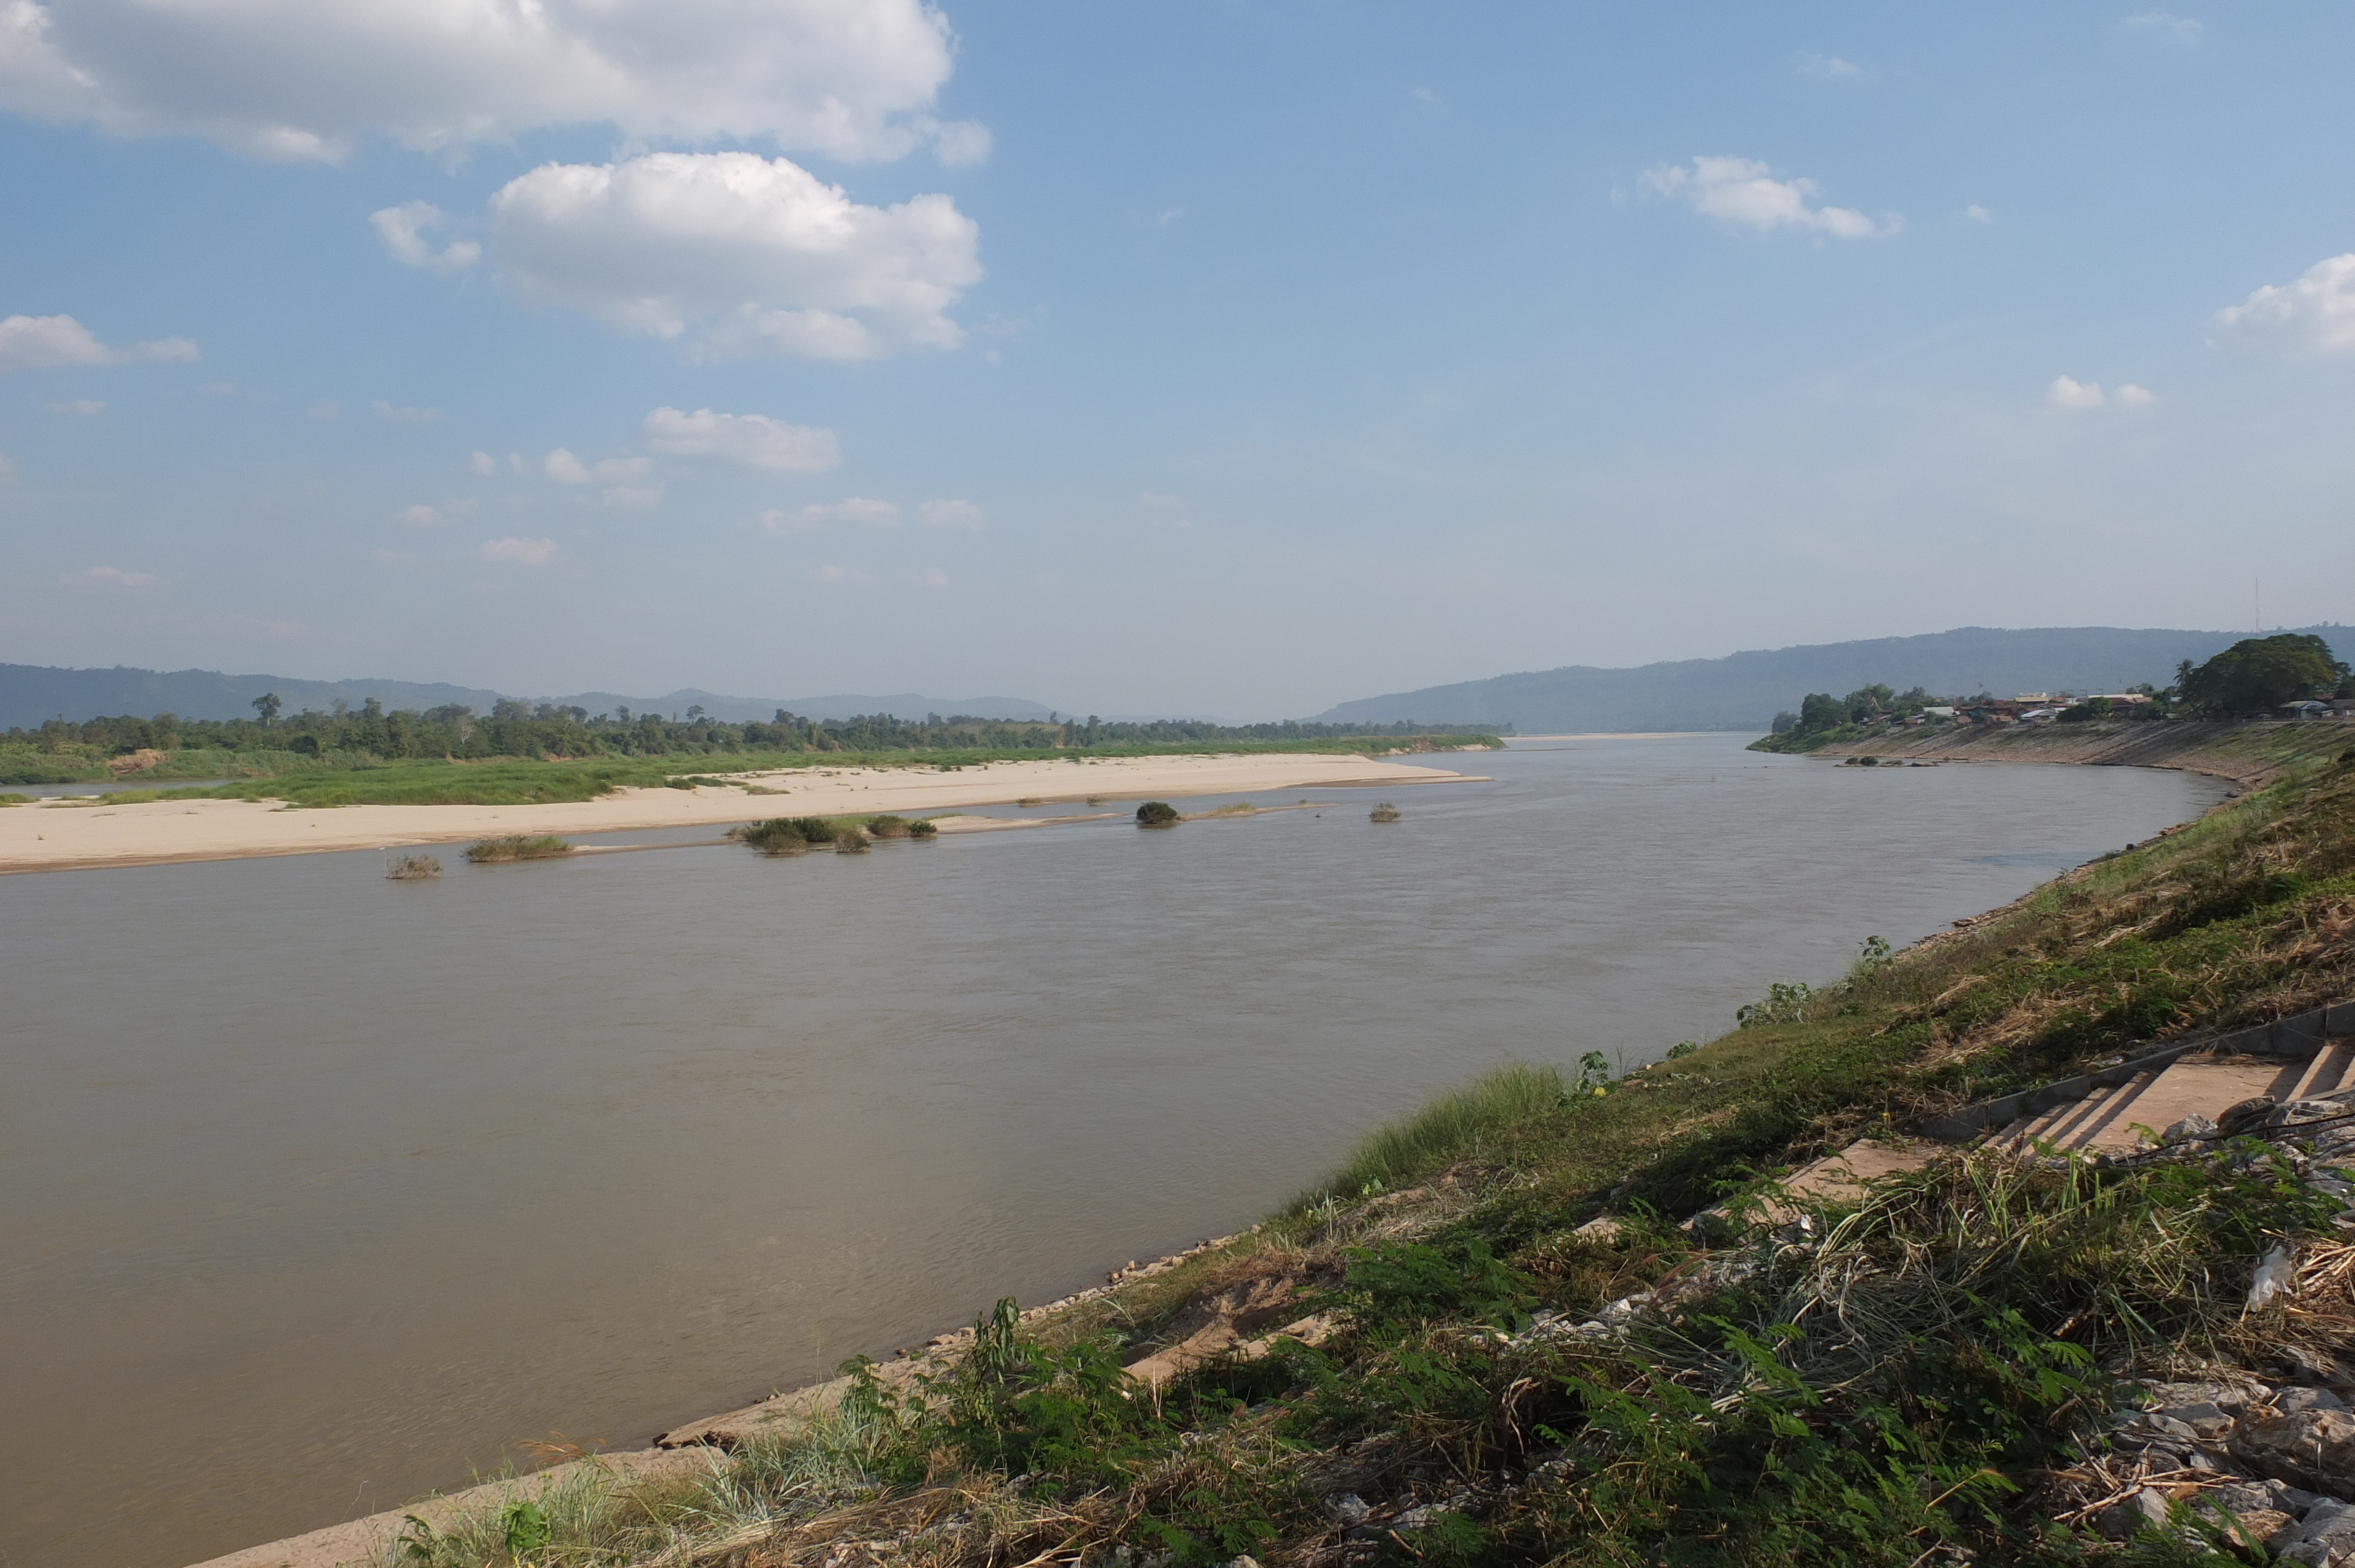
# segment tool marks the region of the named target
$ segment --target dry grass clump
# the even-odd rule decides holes
[[[897,814],[884,813],[871,818],[866,825],[866,832],[874,839],[903,839],[910,836],[911,825],[909,820]]]
[[[1369,821],[1377,823],[1392,823],[1402,820],[1402,812],[1391,802],[1384,801],[1377,804],[1369,814]]]
[[[400,881],[421,881],[437,878],[442,874],[442,867],[437,857],[428,853],[412,853],[398,857],[388,863],[387,879]]]
[[[1260,810],[1253,803],[1246,801],[1227,804],[1215,808],[1208,814],[1213,817],[1227,817],[1257,814]]]
[[[856,825],[845,824],[837,832],[833,843],[836,853],[845,854],[865,853],[871,849],[872,842],[862,829]]]
[[[480,841],[464,852],[464,858],[471,863],[482,864],[538,860],[561,857],[575,852],[576,846],[556,835],[506,835]]]

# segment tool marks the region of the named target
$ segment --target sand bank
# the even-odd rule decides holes
[[[731,787],[625,789],[591,801],[506,806],[357,806],[291,810],[268,801],[187,800],[98,806],[48,801],[0,810],[0,874],[467,842],[504,834],[588,834],[697,825],[720,826],[763,817],[890,812],[913,815],[973,805],[1169,798],[1361,786],[1387,788],[1473,778],[1443,768],[1348,756],[1261,754],[996,762],[949,771],[932,768],[799,768],[742,777],[769,794]]]

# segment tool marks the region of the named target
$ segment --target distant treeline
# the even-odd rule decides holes
[[[1017,721],[935,714],[915,721],[881,714],[835,720],[803,718],[780,708],[769,722],[726,723],[690,706],[682,717],[618,709],[592,715],[581,708],[501,701],[485,715],[462,705],[387,712],[379,703],[282,715],[274,697],[257,699],[255,718],[225,721],[124,715],[12,729],[0,736],[0,753],[95,760],[151,750],[168,754],[198,750],[235,758],[543,759],[797,753],[1057,749],[1122,746],[1344,739],[1358,736],[1476,735],[1473,726],[1286,722],[1238,726],[1178,720],[1131,723],[1086,720]]]

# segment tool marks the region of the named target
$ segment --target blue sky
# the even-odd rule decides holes
[[[2249,625],[2258,580],[2267,625],[2348,618],[2355,566],[2354,14],[2334,7],[1182,5],[1155,7],[824,0],[44,0],[0,30],[0,151],[10,242],[0,249],[0,660],[442,679],[513,690],[1009,693],[1083,711],[1283,716],[1375,692],[1569,662],[1614,664],[1976,624]]]

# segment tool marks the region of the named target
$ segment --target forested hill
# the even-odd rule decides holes
[[[2180,661],[2204,662],[2248,632],[2085,628],[2013,630],[1966,628],[1934,634],[1740,652],[1724,658],[1661,662],[1629,668],[1569,666],[1344,702],[1315,716],[1326,722],[1359,722],[1409,715],[1418,723],[1468,724],[1532,734],[1720,729],[1765,731],[1779,710],[1793,708],[1807,692],[1844,692],[1877,683],[1943,692],[2119,691],[2139,683],[2168,683]],[[2355,628],[2327,623],[2296,630],[2322,636],[2343,659],[2355,652]]]
[[[310,709],[331,712],[338,702],[357,710],[372,698],[388,711],[425,711],[455,705],[488,714],[504,695],[491,690],[387,680],[311,681],[268,674],[232,674],[199,670],[160,672],[135,668],[79,669],[0,663],[0,729],[34,728],[59,717],[76,724],[100,715],[173,714],[186,719],[220,720],[252,717],[254,699],[275,693],[289,715]],[[526,699],[533,705],[583,708],[591,714],[628,709],[683,716],[691,706],[730,723],[768,719],[779,709],[816,719],[845,720],[860,715],[894,714],[914,717],[935,712],[1007,720],[1045,720],[1050,715],[1047,705],[1022,699],[997,697],[943,698],[911,694],[741,698],[687,688],[660,696],[637,697],[601,692]]]

